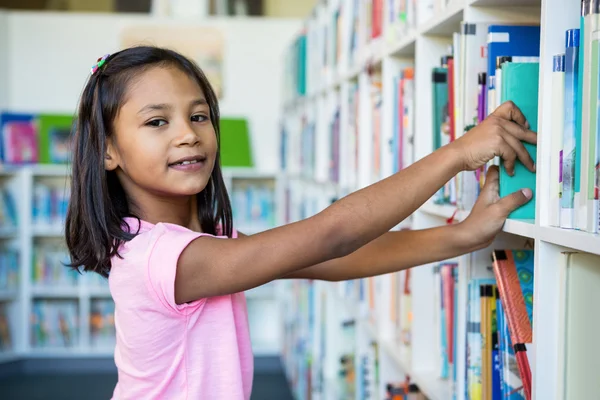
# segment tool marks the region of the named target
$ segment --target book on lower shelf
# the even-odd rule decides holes
[[[77,300],[34,300],[32,304],[32,311],[30,319],[30,343],[33,348],[45,349],[63,349],[74,348],[79,345],[79,306]]]
[[[18,250],[8,249],[2,249],[0,252],[0,293],[3,291],[12,291],[18,289],[19,279],[19,273],[20,259]]]
[[[33,227],[44,228],[51,228],[58,227],[61,231],[63,228],[63,222],[65,221],[70,195],[70,191],[69,186],[65,187],[64,177],[60,183],[51,184],[44,182],[34,182],[33,197],[32,221]]]
[[[79,282],[80,276],[79,272],[66,266],[70,263],[70,257],[66,250],[51,244],[37,245],[33,250],[32,259],[31,282],[34,287],[41,288],[45,287],[49,288],[56,287],[73,288],[77,286]]]
[[[276,194],[274,181],[270,179],[261,180],[257,179],[242,179],[234,178],[231,193],[234,228],[242,230],[247,228],[254,232],[242,232],[249,234],[274,227],[276,219],[276,213],[275,198]]]
[[[11,331],[14,329],[14,322],[11,318],[9,310],[10,305],[8,302],[4,302],[0,301],[0,354],[13,350],[13,339]]]
[[[92,299],[90,309],[90,319],[89,323],[90,331],[90,344],[92,348],[109,349],[114,347],[116,342],[115,321],[114,315],[115,309],[115,305],[112,299]]]

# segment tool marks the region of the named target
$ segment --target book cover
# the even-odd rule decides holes
[[[510,338],[506,316],[500,299],[498,295],[497,300],[498,341],[499,349],[501,384],[501,398],[508,400],[525,400],[522,388],[523,384],[520,375],[517,362]]]
[[[566,33],[565,72],[564,126],[563,147],[562,170],[562,186],[561,209],[560,223],[562,228],[568,228],[573,229],[575,226],[574,203],[575,188],[576,138],[577,100],[578,96],[579,66],[579,46],[580,42],[579,37],[580,33],[579,29],[570,29]]]
[[[526,351],[526,344],[532,343],[533,300],[534,288],[534,254],[532,250],[497,250],[492,253],[494,275],[497,282],[499,295],[507,318],[509,330],[527,400],[531,399],[531,371]]]
[[[0,128],[2,151],[2,160],[6,163],[12,164],[35,163],[39,162],[38,148],[39,150],[39,138],[37,122],[34,114],[24,114],[4,113],[0,115]]]
[[[522,112],[529,123],[532,131],[537,132],[538,126],[538,101],[539,63],[516,63],[510,62],[502,65],[502,102],[512,100]],[[524,188],[532,189],[533,197],[529,202],[512,212],[508,217],[514,219],[535,219],[535,208],[536,174],[528,170],[518,159],[515,164],[514,175],[509,177],[502,162],[500,169],[500,198]],[[536,146],[528,143],[523,143],[535,163],[537,156]]]
[[[445,116],[447,108],[448,100],[447,68],[443,68],[437,67],[432,70],[432,96],[433,126],[432,130],[433,138],[433,152],[443,146],[442,143],[450,140],[444,140],[443,136],[448,134],[450,132],[444,133],[442,132],[442,128],[445,124],[446,120]]]
[[[468,289],[467,344],[467,356],[466,371],[467,377],[466,382],[467,398],[474,400],[482,400],[482,353],[481,316],[481,303],[480,288],[485,285],[491,285],[495,283],[494,279],[481,278],[479,279],[473,279],[469,281]]]
[[[549,225],[557,227],[560,226],[560,206],[562,191],[562,173],[561,169],[562,165],[561,161],[562,157],[564,120],[564,94],[565,72],[565,58],[564,54],[560,54],[553,57],[552,90],[552,128],[550,165],[551,175],[550,181],[551,187]]]
[[[590,157],[592,157],[592,136],[595,136],[595,130],[597,114],[597,94],[598,66],[597,53],[594,49],[593,40],[593,33],[600,28],[600,0],[592,0],[584,7],[583,18],[583,27],[580,33],[581,38],[580,65],[581,93],[579,93],[580,101],[578,120],[578,128],[576,142],[575,196],[574,200],[575,204],[576,227],[581,230],[594,232],[591,214],[594,210],[589,207],[594,205],[589,203],[593,195],[590,191],[589,182],[594,170]]]
[[[65,163],[70,161],[71,157],[71,144],[74,119],[72,115],[39,114],[38,118],[40,135],[40,163]]]
[[[590,112],[589,156],[588,164],[587,168],[589,172],[587,185],[588,189],[586,225],[586,230],[592,233],[600,233],[600,209],[599,205],[600,181],[600,118],[597,117],[600,115],[600,79],[598,79],[600,60],[600,29],[592,33],[592,69]]]

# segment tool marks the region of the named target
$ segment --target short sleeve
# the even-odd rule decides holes
[[[200,306],[204,303],[203,299],[188,303],[178,305],[175,301],[175,280],[178,260],[184,249],[195,239],[203,235],[201,234],[181,227],[169,226],[165,224],[157,224],[152,231],[152,237],[150,241],[147,269],[149,288],[158,301],[163,304],[166,309],[178,314],[187,314]]]

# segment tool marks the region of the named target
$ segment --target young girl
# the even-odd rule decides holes
[[[249,399],[252,385],[253,364],[244,291],[277,279],[314,279],[334,281],[378,275],[453,257],[490,245],[510,212],[533,197],[528,188],[499,200],[497,168],[490,169],[484,189],[469,217],[460,224],[419,231],[389,232],[460,171],[477,169],[496,156],[501,156],[511,174],[517,159],[533,171],[534,165],[521,141],[537,142],[521,112],[512,104],[503,104],[493,115],[459,139],[392,176],[343,198],[311,218],[248,237],[234,230],[230,203],[221,173],[219,146],[219,110],[216,96],[202,71],[192,62],[174,51],[151,47],[135,47],[104,57],[95,65],[81,96],[75,133],[70,202],[66,224],[66,238],[73,265],[107,277],[114,302],[117,342],[114,354],[119,378],[113,395],[115,400]]]

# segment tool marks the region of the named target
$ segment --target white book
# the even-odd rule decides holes
[[[600,380],[598,376],[600,369],[600,348],[597,344],[597,339],[600,332],[600,275],[600,257],[585,253],[573,253],[568,255],[567,271],[565,315],[566,327],[564,353],[564,400],[597,398],[600,391]]]
[[[457,133],[461,135],[468,129],[477,124],[478,116],[477,112],[479,91],[478,78],[479,73],[483,73],[487,72],[487,36],[489,23],[469,23],[465,22],[462,26],[463,44],[463,48],[464,72],[460,86],[454,86],[464,90],[461,109],[462,117],[462,125]],[[475,203],[479,189],[479,182],[475,171],[462,172],[461,186],[459,189],[459,197],[460,201],[459,208],[466,210],[470,210]]]
[[[591,57],[591,82],[589,108],[589,136],[587,142],[583,142],[582,147],[583,153],[587,153],[587,159],[585,164],[582,156],[582,189],[585,185],[586,193],[585,204],[581,207],[585,209],[580,213],[581,217],[581,228],[592,233],[600,233],[600,220],[599,201],[598,197],[600,188],[600,102],[600,80],[598,76],[600,72],[600,24],[597,18],[595,18],[593,25],[594,30],[591,35],[592,46]],[[583,170],[585,169],[587,173],[587,179],[583,181]],[[598,17],[595,13],[594,17]]]
[[[590,153],[589,149],[590,139],[590,134],[592,127],[596,125],[595,117],[597,114],[591,110],[592,102],[597,103],[597,95],[592,100],[592,93],[597,93],[597,86],[594,91],[591,89],[592,83],[592,69],[595,67],[596,74],[598,70],[597,62],[592,61],[592,33],[598,29],[600,24],[600,14],[591,14],[588,9],[588,13],[585,17],[584,30],[582,33],[583,59],[584,64],[583,69],[583,78],[582,93],[582,108],[578,111],[582,113],[581,130],[580,180],[579,191],[575,191],[575,200],[574,204],[575,210],[576,228],[581,230],[588,231],[592,229],[588,216],[588,179],[591,173],[590,166]]]

